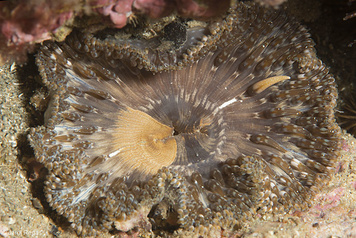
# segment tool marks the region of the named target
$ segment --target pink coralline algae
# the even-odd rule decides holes
[[[29,1],[27,2],[21,2],[16,4],[16,2],[0,2],[0,63],[4,63],[8,61],[22,61],[26,60],[25,53],[32,51],[35,44],[51,38],[51,34],[53,33],[69,19],[73,16],[73,11],[68,7],[72,1],[57,2],[49,1]],[[1,57],[7,57],[4,59]]]
[[[127,19],[132,15],[132,4],[134,0],[98,0],[96,1],[91,1],[90,3],[93,10],[94,11],[104,16],[108,16],[116,28],[120,28],[124,27],[127,23]]]
[[[57,16],[53,16],[50,12],[50,6],[43,3],[38,6],[31,6],[30,8],[26,8],[25,3],[21,3],[11,12],[11,16],[6,19],[2,19],[1,31],[8,41],[9,44],[18,45],[28,42],[39,42],[50,38],[50,32],[56,29],[64,23],[68,19],[72,16],[72,12],[70,11],[58,14]],[[27,14],[30,10],[31,14]]]

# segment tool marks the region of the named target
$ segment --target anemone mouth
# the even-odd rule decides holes
[[[30,137],[38,161],[42,162],[49,170],[45,191],[49,204],[60,213],[65,215],[79,233],[116,229],[125,232],[138,227],[150,228],[149,218],[160,220],[164,218],[152,214],[166,203],[173,218],[170,224],[168,214],[163,226],[189,230],[213,225],[225,229],[232,229],[243,215],[250,212],[263,213],[271,210],[276,212],[306,206],[305,202],[312,193],[312,187],[328,174],[338,153],[340,130],[335,123],[333,113],[337,96],[333,78],[322,63],[316,58],[313,45],[305,30],[296,23],[288,21],[284,14],[269,11],[250,5],[241,4],[220,23],[186,30],[186,39],[170,50],[161,51],[158,39],[114,41],[114,37],[98,38],[91,34],[73,33],[64,43],[47,43],[38,53],[37,62],[46,85],[51,90],[51,101],[46,112],[45,126],[33,130]]]

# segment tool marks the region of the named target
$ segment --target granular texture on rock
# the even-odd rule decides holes
[[[49,204],[60,214],[65,216],[79,234],[90,235],[102,232],[139,232],[164,231],[192,236],[218,236],[232,234],[249,215],[270,213],[278,214],[308,207],[308,202],[318,185],[326,183],[338,154],[340,131],[333,117],[337,96],[334,80],[323,63],[316,57],[313,43],[305,29],[297,23],[287,18],[283,12],[265,9],[257,5],[240,3],[221,20],[204,26],[188,27],[182,31],[186,36],[164,42],[163,32],[149,39],[128,38],[124,40],[109,34],[101,35],[75,31],[62,43],[46,43],[37,56],[37,63],[44,83],[50,91],[51,100],[45,115],[45,125],[32,130],[29,136],[36,157],[48,170],[45,192]]]

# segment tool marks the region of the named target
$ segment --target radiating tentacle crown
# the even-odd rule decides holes
[[[114,35],[98,36],[92,33],[74,32],[63,43],[48,43],[43,46],[36,59],[44,83],[50,91],[51,100],[45,115],[45,125],[32,130],[29,136],[37,160],[48,169],[45,193],[50,206],[68,219],[79,235],[92,235],[102,232],[137,232],[166,231],[175,234],[214,236],[231,234],[242,221],[252,214],[272,212],[276,214],[307,207],[309,199],[320,182],[325,183],[338,155],[340,130],[333,119],[337,96],[334,80],[320,60],[316,58],[313,43],[305,29],[282,13],[251,4],[239,3],[225,18],[218,22],[187,28],[187,37],[167,49],[159,35],[150,39],[121,39]]]

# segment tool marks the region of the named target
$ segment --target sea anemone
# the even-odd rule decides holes
[[[316,58],[313,43],[305,29],[297,23],[287,18],[283,12],[265,9],[257,5],[241,3],[222,20],[205,26],[186,26],[185,37],[170,41],[163,41],[164,30],[151,39],[120,39],[114,35],[99,33],[73,32],[64,43],[49,42],[43,46],[36,58],[40,73],[52,99],[45,114],[45,125],[32,130],[29,136],[37,160],[48,169],[45,193],[50,206],[66,217],[78,233],[85,235],[100,232],[150,232],[154,230],[216,236],[233,232],[243,220],[251,214],[271,212],[277,214],[307,207],[309,199],[320,184],[325,184],[338,154],[340,130],[334,120],[334,109],[337,97],[334,80],[320,60]]]

